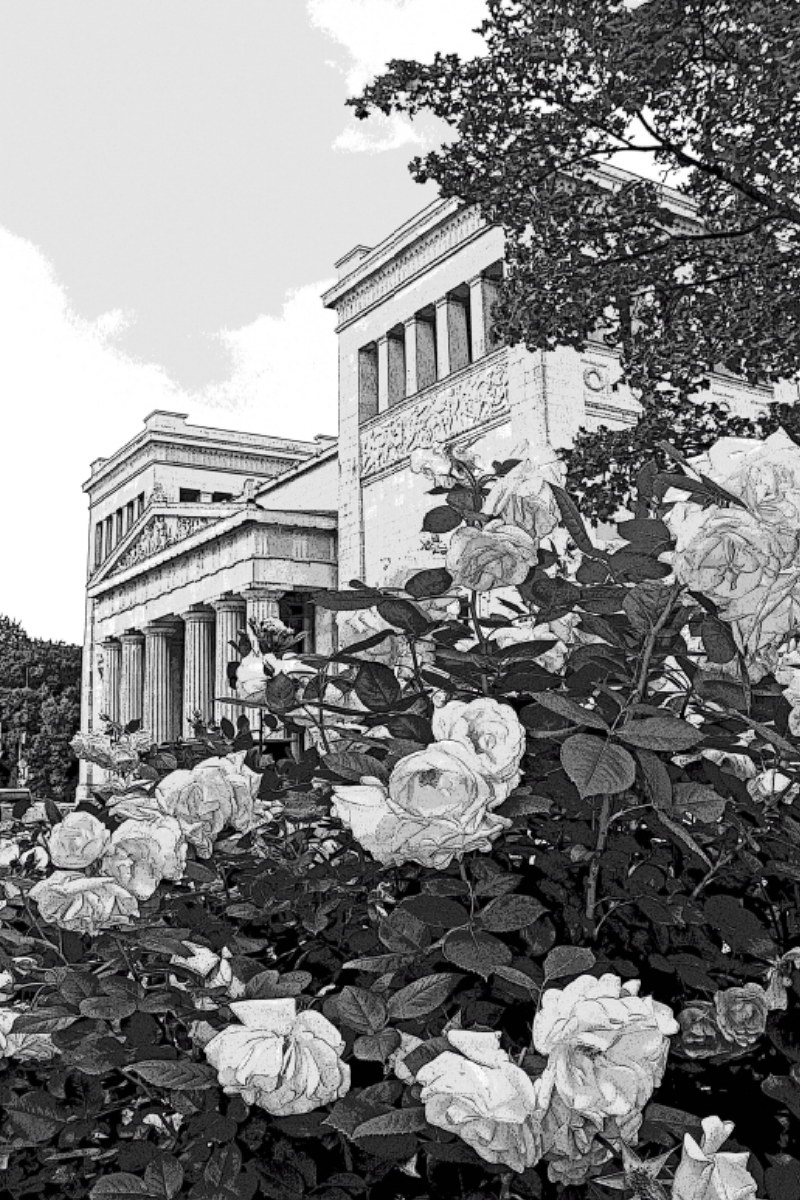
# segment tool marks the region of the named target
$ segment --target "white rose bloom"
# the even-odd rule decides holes
[[[45,842],[51,859],[55,866],[66,869],[79,870],[89,866],[102,855],[112,837],[110,831],[93,814],[83,811],[75,811],[67,813],[59,823],[54,825]]]
[[[475,753],[487,778],[505,783],[512,789],[519,780],[519,765],[525,751],[526,735],[517,715],[510,706],[489,698],[481,697],[469,702],[452,701],[437,709],[432,718],[433,733],[437,741],[454,741],[462,744]]]
[[[376,779],[363,779],[360,786],[335,786],[331,813],[351,829],[356,840],[380,862],[386,865],[411,861],[440,870],[446,869],[454,859],[474,850],[488,851],[493,841],[511,822],[491,812],[508,796],[509,783],[487,779],[479,757],[464,744],[454,741],[441,741],[401,759],[393,770],[387,788]]]
[[[163,879],[181,880],[186,864],[187,843],[180,823],[173,817],[164,816],[149,820],[126,819],[115,831],[101,861],[100,873],[109,876],[141,900],[149,899]]]
[[[748,1200],[757,1194],[757,1183],[747,1168],[748,1152],[721,1152],[721,1147],[734,1129],[733,1122],[724,1122],[715,1116],[702,1119],[703,1135],[699,1146],[691,1135],[685,1134],[681,1160],[676,1171],[672,1192],[672,1200]]]
[[[500,1047],[500,1033],[449,1030],[446,1038],[458,1053],[444,1052],[420,1069],[416,1077],[428,1122],[460,1137],[485,1161],[499,1164],[519,1173],[536,1164],[542,1155],[541,1112],[536,1086],[528,1075]]]
[[[716,602],[722,619],[729,623],[739,646],[749,657],[759,657],[781,642],[800,622],[800,577],[796,568],[800,546],[800,450],[782,430],[763,441],[748,439],[723,439],[690,465],[742,501],[745,507],[712,505],[704,509],[682,497],[665,519],[677,541],[672,563],[678,580]]]
[[[446,566],[455,584],[479,592],[484,592],[498,587],[516,585],[524,581],[531,567],[537,562],[538,542],[529,533],[515,525],[493,521],[481,528],[473,526],[461,526],[452,533],[447,553]]]
[[[350,1088],[350,1068],[341,1058],[345,1043],[338,1030],[320,1013],[310,1010],[297,1013],[294,999],[235,1001],[229,1006],[243,1024],[224,1029],[204,1047],[205,1056],[217,1072],[221,1086],[227,1094],[239,1094],[249,1104],[256,1104],[274,1116],[296,1115],[310,1112],[344,1096]]]
[[[425,475],[431,482],[438,486],[447,486],[453,482],[451,475],[453,464],[449,456],[440,449],[433,446],[417,448],[411,452],[409,465],[412,472]]]
[[[505,524],[516,525],[532,534],[539,540],[549,535],[560,522],[560,511],[549,484],[563,486],[567,470],[552,447],[534,448],[526,440],[507,457],[522,460],[507,475],[495,481],[490,490],[484,510],[501,519]]]
[[[238,752],[224,757],[204,760],[192,770],[175,770],[162,779],[155,792],[154,805],[158,811],[176,818],[189,842],[195,845],[200,856],[206,858],[211,856],[214,841],[227,825],[242,832],[250,829],[254,819],[254,804],[262,776],[245,766],[246,752]],[[118,810],[125,812],[124,806],[120,805]],[[136,812],[129,815],[144,815]]]
[[[137,899],[109,877],[89,877],[75,872],[62,870],[55,872],[35,885],[28,894],[37,904],[43,919],[64,929],[95,936],[105,928],[128,924],[139,915]]]
[[[540,1009],[534,1020],[533,1039],[536,1051],[550,1057],[541,1086],[555,1092],[574,1110],[599,1122],[608,1117],[624,1118],[642,1109],[663,1077],[669,1046],[669,1036],[680,1031],[670,1009],[649,997],[639,998],[639,981],[625,981],[610,973],[598,979],[584,974],[563,988],[545,990]]]

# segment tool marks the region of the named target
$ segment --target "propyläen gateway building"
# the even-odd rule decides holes
[[[330,652],[337,636],[331,613],[313,608],[312,591],[358,578],[374,585],[399,585],[415,570],[441,563],[445,545],[419,529],[430,502],[428,481],[409,470],[409,455],[418,446],[475,437],[487,456],[505,458],[522,442],[567,446],[579,428],[621,428],[635,420],[636,404],[624,388],[615,389],[615,353],[598,341],[581,354],[565,348],[545,355],[494,343],[491,333],[491,309],[503,268],[503,231],[456,201],[438,201],[372,248],[358,246],[337,263],[338,279],[322,301],[337,313],[339,346],[339,440],[324,437],[308,442],[191,426],[181,414],[157,412],[146,419],[144,430],[109,458],[95,461],[86,485],[90,508],[81,728],[99,728],[101,713],[125,722],[139,717],[160,743],[191,734],[191,714],[218,719],[237,711],[216,701],[228,694],[229,641],[250,617],[277,615],[307,635],[306,648]],[[720,376],[712,380],[711,397],[740,412],[761,410],[775,392]],[[691,209],[684,197],[668,191],[668,203],[691,220]],[[796,399],[796,388],[782,385],[782,399]],[[84,764],[83,785],[93,782]]]

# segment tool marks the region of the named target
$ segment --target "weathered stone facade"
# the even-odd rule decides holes
[[[219,718],[228,640],[250,615],[278,613],[304,621],[319,650],[330,649],[335,633],[331,619],[308,601],[313,589],[358,580],[397,587],[415,570],[440,563],[446,540],[419,532],[430,502],[428,481],[408,469],[412,449],[435,442],[476,441],[485,458],[507,458],[522,441],[556,448],[570,445],[580,427],[622,428],[636,420],[636,403],[618,381],[615,354],[599,341],[581,353],[568,349],[534,354],[493,341],[491,311],[503,270],[503,232],[452,200],[431,205],[373,249],[359,245],[338,263],[339,280],[322,299],[339,317],[339,436],[310,443],[192,427],[178,414],[156,413],[146,420],[144,431],[110,459],[96,461],[85,489],[90,497],[90,535],[84,679],[84,729],[96,725],[101,711],[127,719],[145,714],[159,739],[186,733],[191,710]],[[747,387],[723,376],[713,379],[711,395],[738,411],[754,411],[771,399],[772,389]],[[796,389],[785,387],[780,398],[796,399]],[[682,213],[686,202],[676,194],[672,201]]]
[[[252,617],[277,614],[305,634],[307,648],[331,649],[332,624],[324,612],[315,613],[310,597],[313,590],[336,583],[336,467],[331,438],[309,443],[190,426],[179,414],[155,413],[145,421],[145,431],[109,459],[95,462],[85,488],[90,500],[90,553],[87,587],[82,716],[83,731],[100,727],[103,714],[124,723],[138,719],[161,743],[192,734],[192,716],[198,712],[205,720],[235,717],[243,710],[230,703],[226,668],[233,655],[229,644]],[[101,772],[83,764],[82,786],[89,786]],[[275,499],[285,480],[287,497]]]

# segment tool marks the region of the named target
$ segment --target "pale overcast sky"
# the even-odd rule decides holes
[[[299,437],[336,431],[336,348],[332,317],[318,297],[333,278],[333,263],[356,243],[374,244],[436,196],[411,181],[406,163],[436,131],[398,121],[356,122],[343,103],[392,57],[430,58],[436,49],[474,54],[484,45],[472,31],[486,13],[481,0],[0,0],[0,446],[1,613],[17,618],[35,636],[82,640],[88,504],[81,490],[93,459],[111,454],[140,429],[143,416],[157,407],[187,412],[194,422]]]

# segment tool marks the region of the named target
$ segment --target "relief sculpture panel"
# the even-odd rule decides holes
[[[155,515],[148,523],[132,546],[127,549],[114,566],[110,574],[115,575],[149,558],[172,545],[185,539],[212,523],[212,518]]]
[[[507,358],[504,353],[460,378],[454,383],[441,386],[424,394],[396,411],[385,414],[361,433],[361,474],[365,479],[393,466],[409,456],[414,449],[446,441],[475,430],[509,413]]]

